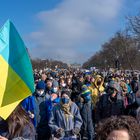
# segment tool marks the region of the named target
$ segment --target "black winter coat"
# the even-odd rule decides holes
[[[104,119],[110,117],[114,115],[123,115],[124,113],[124,106],[123,101],[121,97],[121,95],[117,94],[116,98],[113,100],[111,98],[109,94],[105,94],[101,96],[98,103],[97,104],[96,116],[97,122],[101,120],[102,119]]]

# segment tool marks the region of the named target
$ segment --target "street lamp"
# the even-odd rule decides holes
[[[106,59],[104,60],[105,66],[105,70],[106,72],[106,67],[107,61]]]
[[[119,70],[120,68],[119,56],[117,54],[115,62],[115,68]]]

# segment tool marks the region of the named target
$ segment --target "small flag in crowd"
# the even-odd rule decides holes
[[[32,67],[28,54],[27,50],[21,38],[13,24],[8,20],[0,30],[0,115],[3,119],[7,119],[7,118],[22,100],[30,95],[34,92],[34,82],[33,78]]]

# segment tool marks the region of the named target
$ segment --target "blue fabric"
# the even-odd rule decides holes
[[[129,87],[131,86],[127,84],[128,93],[131,93],[132,91],[131,87]]]
[[[44,81],[41,81],[37,83],[36,89],[41,90],[41,89],[45,90],[46,89],[46,85]]]
[[[29,111],[34,114],[36,114],[35,111],[35,97],[33,96],[29,96],[29,97],[23,100],[22,103],[23,108],[28,112]],[[36,127],[37,125],[37,121],[35,117],[32,119],[32,121],[34,126]]]
[[[56,98],[55,100],[51,101],[51,97],[49,100],[46,100],[47,111],[48,119],[48,121],[51,115],[51,111],[53,110],[54,104],[56,104],[60,103],[60,98]]]
[[[91,75],[93,73],[91,72],[86,72],[83,74],[87,75]]]
[[[80,95],[83,97],[85,97],[91,95],[91,92],[89,91],[87,92],[86,92]]]
[[[88,87],[92,85],[89,83],[84,84]]]
[[[85,102],[89,102],[91,100],[91,96],[86,96],[85,98],[84,96]]]
[[[68,104],[69,103],[69,99],[67,98],[61,98],[62,103],[64,104]]]

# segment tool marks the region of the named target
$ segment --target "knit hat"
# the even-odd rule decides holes
[[[46,86],[47,85],[43,82],[45,81],[39,81],[36,86],[36,89],[41,90],[45,90]]]
[[[83,85],[82,88],[82,94],[81,95],[82,97],[89,96],[91,93],[87,86],[85,85]]]
[[[82,88],[82,92],[86,91],[88,89],[87,85],[83,85]]]

